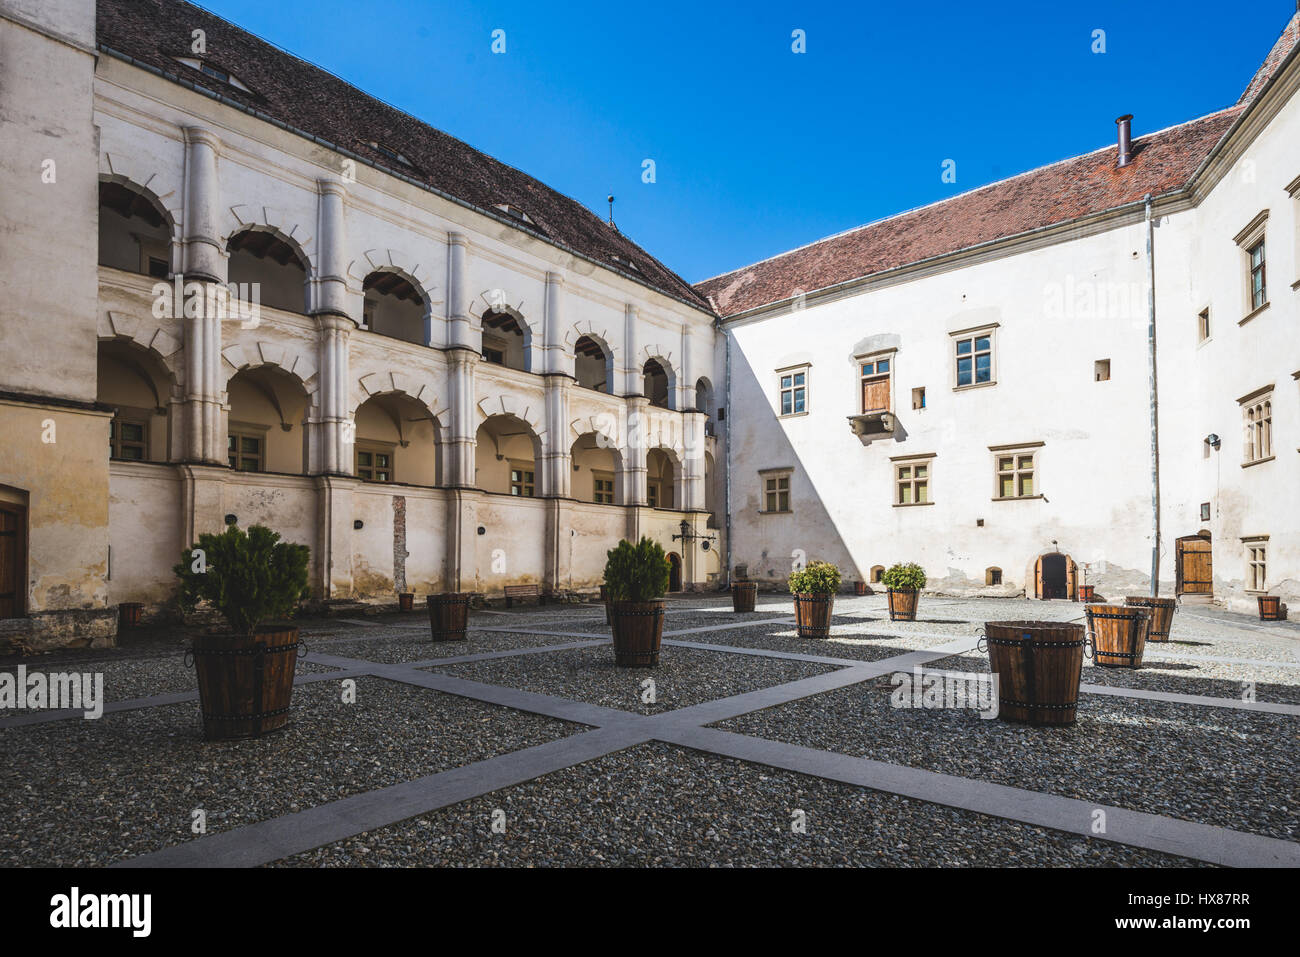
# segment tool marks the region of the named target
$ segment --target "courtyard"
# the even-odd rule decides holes
[[[837,596],[830,639],[799,639],[788,594],[760,594],[754,613],[735,613],[727,596],[691,595],[668,599],[661,662],[656,669],[616,669],[602,606],[574,604],[475,609],[466,642],[433,643],[423,611],[304,620],[290,725],[261,739],[203,741],[194,674],[184,655],[191,635],[178,628],[146,628],[114,649],[4,660],[0,671],[102,673],[104,714],[13,708],[0,717],[0,858],[4,866],[926,866],[1294,866],[1300,863],[1300,804],[1294,762],[1300,717],[1300,627],[1286,622],[1263,623],[1210,606],[1180,606],[1168,643],[1149,644],[1140,671],[1084,665],[1077,725],[1042,729],[986,719],[973,707],[899,707],[896,674],[971,677],[990,670],[979,641],[990,620],[1083,620],[1078,602],[923,597],[916,622],[890,622],[884,595]]]

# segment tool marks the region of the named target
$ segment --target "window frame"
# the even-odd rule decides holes
[[[809,411],[810,375],[811,363],[805,363],[775,370],[777,393],[776,411],[779,418],[790,418],[807,415]],[[803,405],[802,409],[795,409],[795,394],[802,391]],[[784,411],[784,398],[787,391],[791,397],[791,412]],[[800,375],[804,378],[801,385],[795,382]],[[791,381],[787,387],[783,381],[788,377]]]
[[[893,508],[907,508],[934,505],[935,501],[931,493],[934,473],[933,466],[937,453],[922,453],[891,458],[893,476],[891,497]],[[908,488],[911,501],[902,501],[904,486]],[[918,494],[918,486],[925,492],[925,500],[921,501]],[[924,477],[918,476],[916,471],[921,468],[925,469]],[[902,476],[903,470],[908,470],[908,476]]]
[[[509,480],[509,494],[514,497],[525,498],[537,498],[536,466],[534,462],[527,462],[520,460],[509,460],[507,464],[510,473]],[[517,471],[521,477],[516,482],[515,475]],[[515,491],[517,485],[520,491]]]
[[[993,323],[980,326],[949,332],[949,353],[951,361],[951,380],[953,392],[995,386],[998,380],[998,338],[997,334],[1000,324]],[[983,381],[978,381],[978,357],[985,352],[988,356],[988,378]],[[962,358],[969,358],[971,365],[971,382],[962,385],[960,367]],[[957,351],[963,342],[970,342],[970,351],[967,357]],[[988,338],[988,348],[984,350],[976,349],[978,340]]]
[[[779,468],[759,471],[760,486],[759,510],[760,514],[792,514],[792,482],[793,468]],[[768,508],[770,495],[774,497],[776,508]],[[785,508],[780,507],[782,503],[783,495]]]
[[[353,460],[355,477],[367,482],[375,484],[396,484],[396,446],[385,443],[366,441],[354,443],[354,453]],[[362,454],[373,456],[378,455],[385,455],[388,459],[387,469],[382,469],[377,464],[373,464],[373,457],[371,466],[364,466],[361,461]],[[388,471],[388,479],[374,477],[374,473],[379,471]],[[363,475],[363,470],[371,472],[370,478]]]
[[[118,461],[127,461],[146,462],[150,461],[150,414],[145,410],[129,408],[118,408],[110,421],[110,459]],[[135,425],[141,427],[142,441],[126,443],[121,437],[121,425]],[[120,450],[124,445],[141,446],[141,458],[132,458],[121,455]]]
[[[593,502],[597,504],[616,504],[616,492],[615,475],[611,472],[605,472],[593,471],[592,475],[593,489]],[[607,492],[600,490],[599,483],[608,482],[609,487]],[[604,501],[601,496],[608,494],[608,501]]]
[[[1270,210],[1264,209],[1251,220],[1233,239],[1243,255],[1245,284],[1243,300],[1244,314],[1238,324],[1243,325],[1270,306],[1267,284],[1267,225]],[[1260,293],[1256,297],[1255,278],[1257,270],[1260,278]],[[1261,251],[1259,264],[1255,263],[1255,250]]]
[[[269,428],[243,423],[228,423],[228,448],[227,465],[234,471],[263,473],[267,471],[267,439]],[[242,449],[242,439],[254,439],[258,444],[257,461],[258,467],[254,469],[247,469],[240,467],[245,455]],[[234,452],[236,460],[232,466],[229,461],[231,451],[229,447],[231,438],[238,439]]]
[[[1259,594],[1268,592],[1267,572],[1268,558],[1267,552],[1269,536],[1265,535],[1245,536],[1241,540],[1244,551],[1245,575],[1245,592]]]
[[[884,412],[894,413],[895,401],[895,380],[897,348],[891,348],[855,355],[854,360],[858,393],[856,403],[862,415]],[[865,385],[868,381],[877,382],[883,379],[887,384],[886,407],[869,409],[865,408]],[[881,363],[887,364],[887,369],[883,372],[876,371]],[[862,368],[870,364],[874,370],[870,373],[865,373]]]
[[[1272,402],[1274,385],[1270,384],[1238,399],[1242,415],[1243,443],[1243,459],[1240,467],[1247,468],[1271,461],[1276,457],[1273,448],[1273,427]]]
[[[1041,463],[1039,453],[1046,444],[1043,442],[1017,444],[988,447],[992,454],[993,474],[993,502],[1014,501],[1025,501],[1043,498]],[[1016,495],[1002,495],[1002,479],[1005,472],[1001,467],[1002,459],[1011,458],[1013,462],[1010,472]],[[1022,477],[1026,472],[1030,477],[1033,491],[1029,494],[1018,494],[1022,484]],[[1028,468],[1021,466],[1020,461],[1024,456],[1029,456],[1032,462]]]

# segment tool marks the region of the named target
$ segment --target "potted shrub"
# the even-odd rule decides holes
[[[888,590],[888,602],[891,621],[915,621],[918,603],[919,591],[924,588],[927,582],[925,571],[915,563],[897,563],[884,572],[882,580]]]
[[[642,537],[636,545],[624,539],[607,554],[604,579],[609,599],[608,607],[614,647],[616,665],[623,667],[652,667],[658,664],[663,626],[664,604],[662,598],[668,589],[670,570],[669,561],[660,545],[647,537]]]
[[[183,612],[191,614],[200,601],[206,601],[222,615],[231,631],[195,638],[190,653],[196,666],[205,739],[253,738],[287,724],[299,641],[297,626],[267,622],[289,617],[308,595],[308,546],[283,542],[275,531],[255,524],[245,532],[232,525],[220,534],[204,534],[173,569],[180,581],[178,602]]]
[[[788,584],[794,597],[798,637],[804,638],[829,638],[834,596],[841,584],[841,574],[836,565],[825,561],[814,561],[789,575]]]

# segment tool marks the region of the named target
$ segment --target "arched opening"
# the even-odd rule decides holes
[[[491,310],[484,314],[482,321],[482,356],[485,361],[521,371],[531,371],[530,347],[531,333],[519,317],[509,312],[498,310]]]
[[[1036,561],[1034,567],[1035,597],[1042,600],[1075,600],[1077,595],[1077,566],[1070,556],[1057,551],[1043,553]]]
[[[670,573],[668,592],[679,592],[682,588],[682,558],[675,552],[670,552],[667,556],[669,563]]]
[[[430,487],[438,485],[438,424],[423,404],[406,394],[393,392],[371,396],[357,408],[354,418],[355,427],[353,449],[354,474],[363,481],[377,483],[396,483]]]
[[[27,527],[29,494],[26,490],[0,484],[0,619],[24,617],[26,613],[28,590],[27,560],[28,554]]]
[[[678,473],[676,460],[672,453],[666,449],[656,448],[647,452],[647,503],[650,507],[670,509],[674,508],[676,500],[675,489]]]
[[[713,528],[719,528],[716,512],[715,465],[714,457],[706,451],[704,458],[704,506],[709,515],[706,527]]]
[[[712,435],[712,424],[715,413],[713,387],[708,377],[700,377],[697,381],[695,387],[695,408],[709,416],[709,420],[706,426],[707,431]]]
[[[647,360],[643,368],[643,392],[649,400],[651,405],[666,409],[670,408],[671,383],[667,372],[662,364],[654,358]]]
[[[536,464],[540,456],[540,441],[528,423],[512,415],[500,414],[489,417],[480,425],[476,434],[475,485],[483,491],[529,498],[542,496],[541,477]]]
[[[307,292],[308,262],[297,246],[277,231],[256,227],[247,227],[233,234],[227,243],[229,284],[249,284],[248,298],[263,306],[302,314],[307,311]]]
[[[620,505],[625,502],[621,469],[621,457],[617,448],[613,447],[604,436],[593,432],[583,434],[576,439],[571,448],[572,473],[570,491],[573,499],[601,504]]]
[[[368,274],[363,283],[364,296],[363,321],[369,330],[378,334],[422,345],[427,343],[425,323],[427,304],[415,285],[404,274],[389,270],[378,270]]]
[[[883,583],[883,577],[885,570],[884,566],[880,565],[876,565],[871,568],[869,578],[870,582],[874,584],[879,584]]]
[[[114,408],[114,414],[110,424],[110,458],[132,461],[164,462],[168,460],[169,437],[169,396],[173,377],[157,355],[125,340],[104,340],[99,343],[97,359],[97,400]]]
[[[997,567],[990,567],[986,569],[985,580],[986,586],[998,586],[1002,585],[1002,570]]]
[[[589,335],[582,335],[575,344],[575,378],[579,387],[607,393],[612,391],[610,384],[613,380],[612,357],[598,340]]]
[[[155,198],[145,192],[113,180],[101,180],[99,184],[99,265],[150,276],[157,279],[166,279],[170,276],[172,225],[170,217]]]
[[[238,471],[305,474],[307,457],[305,420],[309,399],[299,379],[274,366],[260,366],[239,371],[227,384],[229,410],[227,423],[229,467]]]

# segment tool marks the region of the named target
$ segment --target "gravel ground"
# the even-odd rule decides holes
[[[895,709],[890,702],[890,689],[884,681],[873,681],[732,719],[716,725],[726,730],[858,756],[1293,840],[1300,838],[1300,799],[1295,772],[1298,721],[1293,717],[1094,695],[1083,696],[1076,726],[1047,730],[980,718],[973,709]]]
[[[0,731],[0,860],[4,866],[98,866],[191,839],[191,811],[205,808],[209,832],[234,828],[556,739],[581,730],[580,726],[373,678],[359,678],[356,704],[342,705],[339,685],[326,681],[295,689],[291,725],[260,740],[203,743],[196,703],[105,716],[97,721],[69,721]]]
[[[382,663],[406,663],[425,660],[562,644],[585,639],[523,632],[502,633],[470,630],[466,641],[432,642],[427,629],[372,629],[346,639],[319,640],[312,642],[311,649],[324,654],[355,658]],[[591,634],[590,639],[602,637]]]
[[[642,669],[615,667],[612,646],[596,647],[483,661],[427,669],[463,678],[645,714],[656,714],[836,670],[830,666],[668,646],[662,648],[659,667]],[[644,703],[641,683],[649,677],[655,682],[656,703]]]
[[[958,636],[923,637],[919,636],[903,637],[896,635],[871,633],[859,625],[833,618],[831,638],[825,639],[799,639],[794,625],[774,622],[768,625],[730,630],[702,632],[674,636],[672,640],[687,641],[736,647],[772,650],[827,657],[869,661],[877,661],[911,651],[944,645]]]
[[[1024,825],[856,787],[652,742],[278,862],[276,866],[876,866],[908,867],[977,866],[1075,866],[1182,867],[1197,862]],[[495,809],[505,812],[505,834],[492,834],[490,824]],[[792,811],[804,811],[806,833],[793,833]]]
[[[99,659],[79,662],[65,659],[59,664],[48,663],[38,658],[31,659],[27,664],[28,674],[39,672],[46,674],[71,673],[103,673],[104,703],[158,695],[199,690],[193,664],[187,666],[182,655],[135,657],[112,660]],[[301,675],[328,672],[335,669],[305,661],[300,656],[294,673]],[[14,708],[0,711],[0,718],[50,709]],[[0,672],[16,674],[16,666],[8,665],[0,668]]]

